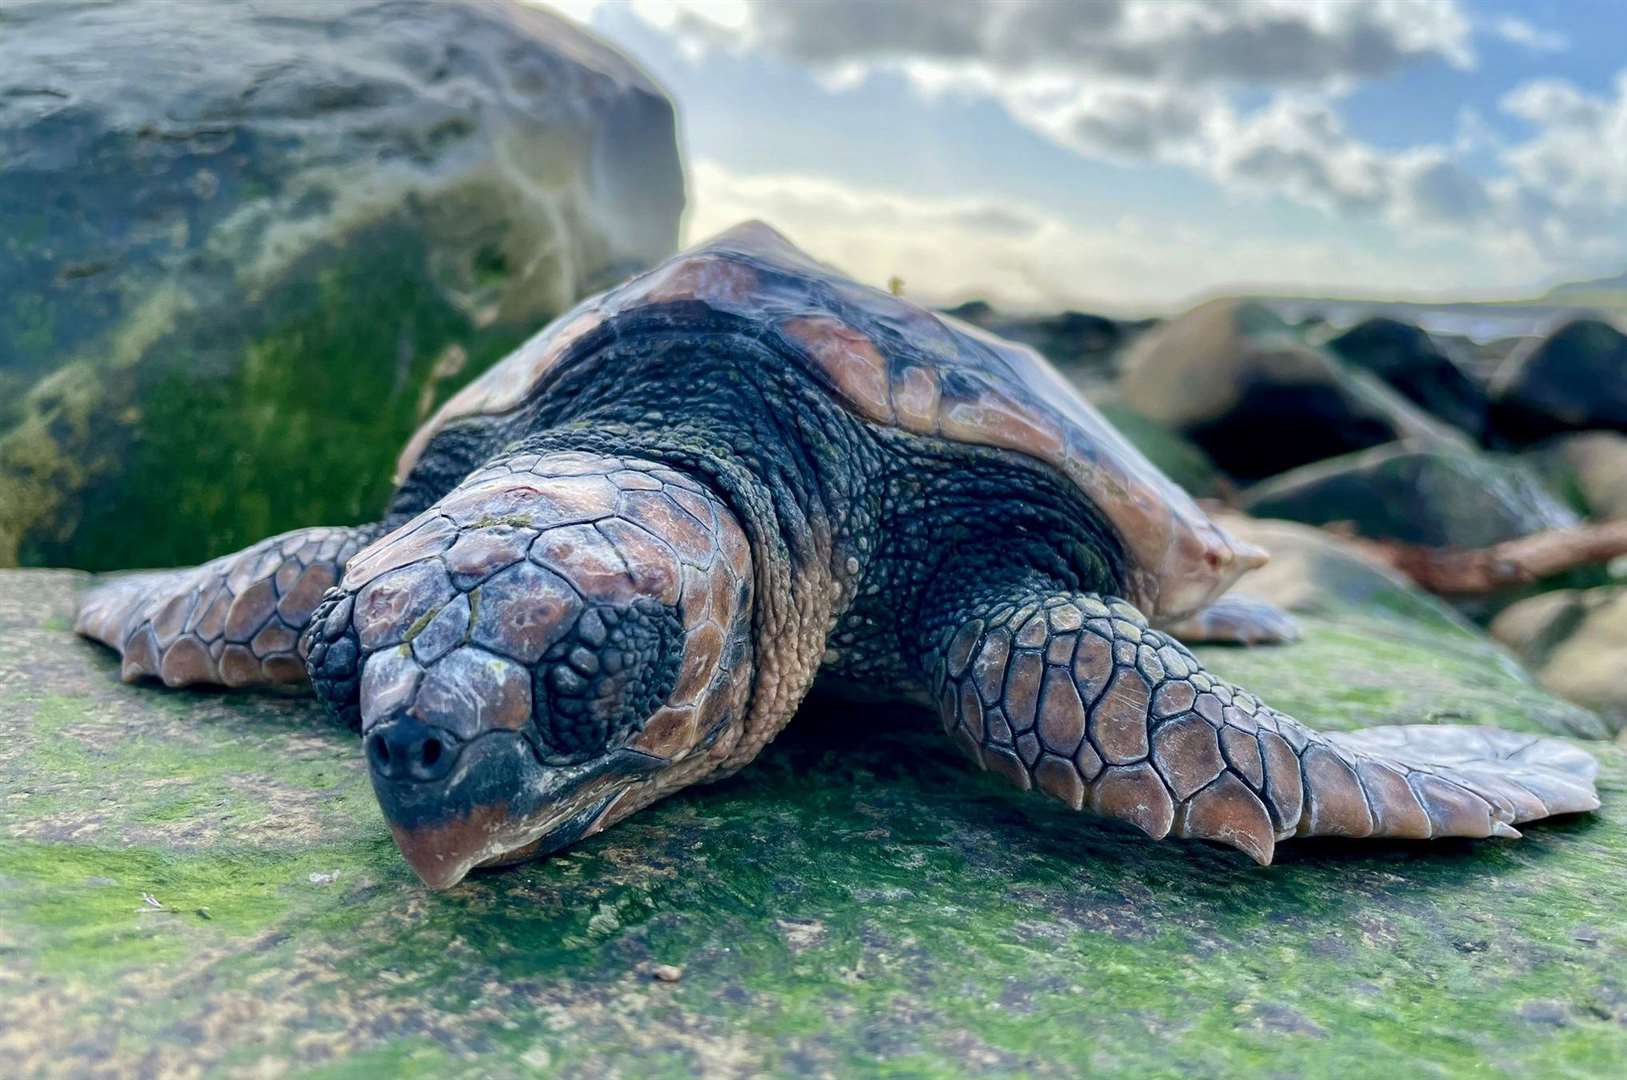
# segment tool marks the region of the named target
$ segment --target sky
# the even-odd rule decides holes
[[[644,66],[676,99],[691,191],[684,233],[692,241],[753,216],[773,223],[814,254],[871,283],[898,276],[911,297],[941,304],[979,296],[1011,307],[1152,312],[1230,291],[1449,299],[1536,296],[1552,284],[1627,272],[1627,0],[801,0],[563,0],[548,5],[583,23]]]

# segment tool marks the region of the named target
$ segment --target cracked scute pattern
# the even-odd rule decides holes
[[[135,573],[115,578],[90,593],[76,616],[76,631],[115,647],[124,655],[120,675],[126,682],[155,676],[171,687],[210,683],[234,687],[299,682],[306,678],[306,662],[298,640],[315,612],[320,623],[335,609],[333,603],[319,607],[348,560],[380,531],[376,525],[351,528],[309,528],[275,536],[239,552],[191,569]],[[330,645],[317,663],[348,670],[352,659],[345,646],[330,654]],[[333,641],[318,634],[314,641]]]
[[[748,591],[740,552],[726,551],[719,514],[699,485],[663,467],[613,456],[515,454],[480,468],[452,493],[360,554],[313,618],[309,637],[310,674],[322,699],[341,718],[365,731],[396,716],[409,716],[468,742],[488,730],[523,731],[550,764],[580,763],[629,743],[661,712],[667,751],[681,752],[670,733],[695,729],[683,723],[740,657],[725,655],[721,644],[738,623]]]
[[[1185,646],[1154,629],[1124,601],[1042,593],[1035,587],[1030,595],[974,604],[958,624],[940,630],[940,656],[928,658],[946,730],[971,757],[1024,790],[1034,786],[1065,803],[1132,823],[1156,839],[1168,835],[1217,841],[1239,848],[1261,863],[1270,863],[1277,842],[1297,835],[1384,836],[1408,838],[1518,836],[1514,823],[1595,808],[1592,757],[1555,740],[1494,730],[1438,726],[1390,727],[1324,737],[1205,672]]]

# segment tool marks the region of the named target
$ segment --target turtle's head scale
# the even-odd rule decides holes
[[[455,885],[472,867],[512,861],[554,850],[711,771],[711,750],[736,738],[749,691],[750,555],[741,529],[720,501],[689,478],[652,463],[566,453],[513,455],[476,472],[438,503],[358,554],[311,621],[305,644],[312,681],[330,709],[360,728],[375,791],[403,854],[424,881],[437,889]]]

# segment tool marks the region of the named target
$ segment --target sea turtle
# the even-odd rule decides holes
[[[122,651],[124,678],[156,676],[168,684],[310,682],[333,715],[361,733],[379,803],[407,860],[430,887],[451,887],[471,869],[551,852],[683,787],[736,772],[789,722],[814,684],[928,705],[969,758],[1020,787],[1165,835],[1223,841],[1268,864],[1277,843],[1292,836],[1517,836],[1513,823],[1596,807],[1592,757],[1559,741],[1474,728],[1417,725],[1322,736],[1206,671],[1168,630],[1243,640],[1282,637],[1287,626],[1271,608],[1216,598],[1266,554],[1232,538],[1135,450],[1036,353],[853,281],[810,259],[765,224],[741,225],[574,309],[448,401],[404,448],[392,506],[378,525],[296,530],[197,568],[115,578],[86,594],[76,628]]]

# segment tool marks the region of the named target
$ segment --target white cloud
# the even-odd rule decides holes
[[[1512,90],[1500,103],[1505,110],[1534,124],[1531,138],[1503,149],[1501,157],[1509,173],[1492,185],[1506,213],[1515,223],[1529,231],[1539,245],[1551,252],[1619,259],[1627,248],[1627,156],[1621,149],[1627,145],[1627,70],[1616,78],[1613,96],[1594,97],[1559,79],[1531,81]]]
[[[1457,252],[1410,251],[1396,256],[1352,251],[1315,240],[1264,239],[1132,216],[1086,225],[993,199],[924,199],[912,193],[858,187],[826,178],[795,175],[741,175],[704,158],[693,165],[688,239],[699,240],[750,217],[768,220],[816,256],[878,287],[896,274],[912,298],[941,305],[977,297],[1007,306],[1049,309],[1084,306],[1132,311],[1162,309],[1177,298],[1196,296],[1221,282],[1276,291],[1370,291],[1376,283],[1404,280],[1410,289],[1451,291],[1462,282]],[[1520,267],[1509,265],[1507,280],[1483,274],[1481,285],[1518,284]]]
[[[671,33],[691,55],[711,50],[769,52],[810,67],[832,88],[850,87],[881,71],[902,76],[924,96],[955,95],[996,101],[1018,123],[1083,156],[1126,164],[1161,163],[1208,177],[1234,198],[1282,197],[1338,215],[1388,223],[1398,244],[1420,247],[1450,236],[1466,259],[1499,264],[1480,278],[1528,282],[1560,266],[1627,257],[1627,75],[1612,96],[1592,96],[1561,80],[1540,80],[1518,87],[1501,101],[1500,109],[1533,125],[1529,138],[1505,142],[1478,115],[1466,112],[1442,143],[1386,150],[1354,136],[1340,119],[1340,99],[1364,82],[1428,64],[1472,68],[1476,32],[1541,51],[1564,47],[1563,38],[1512,16],[1472,22],[1455,0],[1078,0],[824,0],[818,3],[748,3],[743,0],[633,0],[640,18]],[[1301,253],[1294,263],[1321,282],[1354,279]],[[805,181],[782,185],[775,199],[814,219],[796,200],[816,194]],[[900,218],[909,211],[866,197],[866,221]],[[1068,275],[1031,274],[1030,292]],[[1424,272],[1404,276],[1414,287],[1430,287]],[[974,245],[987,231],[957,227]],[[1014,268],[1001,281],[1017,291]],[[1052,227],[1031,221],[1031,234]]]
[[[714,0],[637,0],[640,16],[674,34],[690,49],[764,50],[812,66],[834,87],[851,85],[878,71],[898,72],[926,95],[957,94],[993,98],[1018,122],[1083,155],[1124,163],[1157,162],[1178,165],[1210,176],[1230,190],[1280,195],[1339,212],[1380,211],[1393,198],[1395,161],[1347,137],[1328,101],[1359,83],[1429,62],[1468,68],[1474,61],[1471,24],[1453,0],[1379,0],[1309,3],[1286,0],[1093,0],[1060,4],[1051,0],[825,0],[819,3],[720,4]],[[1245,113],[1235,102],[1239,91],[1265,92],[1266,104]]]
[[[1103,77],[1202,85],[1216,83],[1325,86],[1340,80],[1380,77],[1430,57],[1462,66],[1472,62],[1469,25],[1454,3],[1437,0],[1371,0],[1365,3],[1298,3],[1287,0],[1093,0],[1069,3],[1035,0],[988,3],[975,0],[824,0],[820,2],[752,5],[744,30],[751,43],[814,64],[862,63],[880,65],[915,59],[985,65],[1006,73],[1057,72],[1077,79]],[[710,5],[680,4],[698,24],[711,20]]]
[[[1488,32],[1511,43],[1522,46],[1534,52],[1556,52],[1565,50],[1569,45],[1568,39],[1561,33],[1542,29],[1522,19],[1512,16],[1501,16],[1487,25]]]

